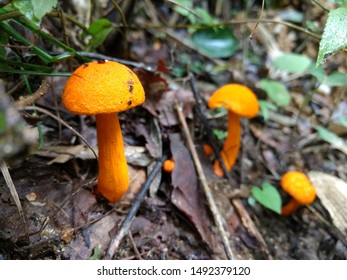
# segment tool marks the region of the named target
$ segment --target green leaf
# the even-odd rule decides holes
[[[56,6],[58,1],[56,0],[44,0],[46,1],[38,0],[31,0],[35,17],[39,19],[39,20],[49,12]]]
[[[343,117],[345,116],[340,116],[339,119],[339,123],[343,126],[347,128],[347,118]]]
[[[328,17],[320,43],[316,66],[318,66],[326,61],[329,56],[347,46],[347,7],[340,7],[340,8],[333,10],[329,12]]]
[[[330,144],[331,144],[332,147],[341,151],[346,154],[347,154],[347,144],[344,140],[334,133],[323,127],[318,125],[315,128],[322,139]]]
[[[195,11],[199,17],[198,23],[206,25],[213,25],[218,23],[218,20],[212,16],[209,12],[202,8],[198,7],[194,9],[196,10]]]
[[[325,128],[321,126],[318,125],[314,127],[317,131],[320,137],[325,141],[331,144],[334,144],[344,142],[342,138],[339,137],[339,136]]]
[[[44,0],[46,1],[38,0],[13,0],[12,5],[16,8],[28,19],[33,21],[38,22],[41,20],[44,15],[51,11],[53,7],[57,6],[57,0]]]
[[[0,135],[4,133],[6,128],[6,117],[5,112],[0,111]]]
[[[281,210],[282,202],[281,197],[278,190],[275,187],[268,183],[264,182],[261,187],[254,186],[251,191],[253,196],[257,202],[264,206],[265,207],[279,214],[281,214]]]
[[[293,74],[303,73],[308,70],[310,66],[313,62],[312,63],[311,59],[304,55],[292,53],[288,53],[278,57],[275,59],[274,64],[277,69],[285,71],[289,73],[295,73]]]
[[[269,120],[268,119],[269,110],[277,111],[277,106],[272,103],[269,102],[264,100],[259,100],[258,102],[262,113],[264,118],[265,122]]]
[[[347,76],[345,73],[339,72],[338,71],[334,72],[328,76],[326,74],[322,66],[318,66],[320,67],[314,67],[310,68],[308,72],[312,75],[321,83],[323,83],[331,87],[336,86],[343,86],[347,85]]]
[[[316,32],[320,31],[320,28],[317,23],[308,20],[307,22],[306,20],[306,24],[307,28],[314,32]]]
[[[192,34],[192,40],[196,47],[203,53],[211,57],[216,58],[225,58],[229,57],[236,52],[238,48],[238,44],[233,34],[231,29],[227,27],[222,28],[204,29],[198,30]]]
[[[108,19],[104,18],[94,21],[84,33],[83,36],[90,35],[92,36],[86,48],[88,50],[93,50],[95,49],[102,44],[107,37],[109,35],[113,28],[112,24]]]
[[[325,71],[324,70],[322,66],[318,66],[318,67],[313,66],[308,70],[309,74],[313,75],[320,83],[323,83],[326,77]]]
[[[331,87],[336,86],[342,86],[347,85],[347,75],[343,73],[339,72],[333,72],[333,73],[326,77],[325,81],[324,83]]]
[[[268,79],[264,79],[260,81],[259,86],[259,87],[265,91],[270,99],[279,106],[285,106],[289,104],[290,102],[291,97],[288,91],[284,85],[285,84],[276,81],[266,80]]]
[[[32,4],[30,0],[13,0],[12,5],[21,12],[27,19],[32,20],[38,21],[38,19],[34,17],[34,12]]]
[[[101,259],[100,250],[100,245],[97,245],[94,249],[93,254],[90,258],[90,260],[99,260]]]
[[[4,46],[8,44],[8,34],[2,30],[0,30],[0,58],[5,58],[6,54],[6,50]]]
[[[174,10],[184,17],[187,17],[190,22],[190,23],[195,24],[197,21],[197,16],[190,11],[193,9],[193,2],[189,0],[176,0],[174,4]]]
[[[300,23],[302,22],[304,18],[304,14],[303,13],[293,9],[288,9],[281,11],[279,15],[281,19],[281,20],[286,21],[291,21],[296,23]]]
[[[336,0],[336,3],[341,6],[346,7],[347,7],[347,0]]]
[[[226,138],[228,133],[227,131],[223,131],[218,129],[213,129],[213,133],[217,138],[218,140],[222,140]]]

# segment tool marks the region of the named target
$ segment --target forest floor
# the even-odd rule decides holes
[[[318,39],[282,23],[261,23],[255,29],[255,21],[260,16],[261,6],[249,7],[248,16],[241,5],[232,8],[238,11],[232,20],[250,22],[230,25],[239,45],[232,56],[225,58],[215,58],[198,50],[190,41],[187,19],[173,10],[171,1],[149,1],[135,1],[131,7],[121,6],[128,24],[134,27],[110,34],[101,46],[84,54],[96,60],[119,58],[136,72],[145,87],[146,102],[141,106],[119,114],[131,181],[129,192],[119,203],[111,204],[94,195],[97,179],[97,161],[91,150],[65,123],[77,130],[92,147],[97,150],[95,116],[76,116],[68,112],[61,104],[61,97],[67,77],[57,76],[43,77],[33,75],[29,77],[34,92],[45,83],[49,84],[42,97],[35,100],[36,112],[27,104],[21,112],[31,133],[36,133],[39,125],[43,142],[38,149],[37,143],[30,149],[30,153],[15,157],[6,162],[23,210],[19,211],[4,177],[0,177],[0,259],[211,259],[227,259],[231,254],[238,259],[347,259],[347,246],[346,219],[346,206],[331,211],[331,205],[340,193],[326,195],[318,193],[313,205],[301,208],[290,217],[283,217],[259,204],[252,197],[252,187],[261,185],[265,182],[275,186],[285,203],[290,197],[280,189],[280,178],[286,171],[297,170],[306,173],[312,181],[328,185],[347,180],[346,149],[336,147],[319,137],[314,127],[320,125],[342,138],[347,136],[347,128],[339,123],[340,118],[347,118],[347,101],[344,87],[322,85],[318,87],[310,75],[290,75],[274,70],[273,61],[278,55],[286,53],[300,53],[316,61],[319,44]],[[227,113],[222,110],[217,113],[207,108],[207,102],[211,94],[221,85],[234,82],[248,85],[256,94],[258,99],[271,102],[266,94],[259,86],[259,81],[266,78],[280,81],[287,87],[291,97],[290,104],[268,111],[267,120],[262,112],[250,120],[242,120],[242,142],[240,154],[228,178],[217,177],[213,172],[214,155],[206,156],[203,150],[204,143],[222,148],[224,137],[208,137],[208,128],[223,134],[227,127]],[[289,22],[294,10],[302,16],[299,27],[307,20],[318,25],[317,34],[322,34],[327,12],[313,3],[306,3],[285,5],[280,8],[266,8],[262,13],[261,18]],[[46,31],[62,40],[65,31],[73,48],[84,50],[79,28],[69,21],[63,30],[59,19],[46,16],[42,23]],[[23,76],[13,74],[6,77],[6,92],[11,92],[13,100],[19,100],[26,88]],[[225,242],[215,221],[216,215],[204,190],[197,164],[201,167],[222,222],[230,252],[226,253]],[[346,53],[338,53],[324,62],[326,71],[347,73]],[[127,229],[124,221],[145,183],[150,183],[146,194]],[[116,10],[109,7],[98,7],[93,15],[94,19],[105,17],[118,24],[122,20]],[[70,72],[84,62],[73,59],[67,59],[55,64],[55,71]],[[175,168],[171,174],[158,168],[165,157],[175,159]],[[65,13],[82,21],[86,20],[71,4],[63,8]],[[207,9],[216,17],[229,21],[223,10],[212,6]],[[47,50],[53,47],[40,40],[39,45]],[[199,157],[192,156],[190,139]],[[47,111],[56,116],[58,120],[51,118]],[[184,130],[185,121],[188,126],[188,132]]]

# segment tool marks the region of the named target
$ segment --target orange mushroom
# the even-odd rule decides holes
[[[163,164],[163,170],[169,173],[170,173],[174,170],[175,164],[175,162],[173,158],[172,158],[165,160]]]
[[[289,201],[286,205],[282,207],[282,216],[288,216],[295,212],[301,205],[306,205],[310,204],[315,200],[316,196],[316,192],[314,187],[311,183],[308,178],[304,173],[296,171],[292,171],[284,174],[281,180],[281,185],[282,189],[286,192],[293,198]]]
[[[256,95],[246,86],[238,84],[227,84],[216,90],[211,96],[208,102],[209,108],[216,108],[224,106],[225,109],[228,110],[228,134],[222,150],[220,154],[227,170],[230,171],[236,161],[240,146],[241,130],[240,121],[239,117],[251,118],[256,116],[259,110],[259,104]],[[214,171],[216,175],[223,177],[224,173],[220,165],[219,161],[215,161],[214,166]]]
[[[207,144],[203,144],[202,147],[204,152],[207,157],[209,157],[213,154],[213,150],[211,146]]]
[[[94,62],[85,64],[76,69],[66,83],[62,97],[62,101],[65,107],[71,112],[77,114],[96,115],[96,125],[97,131],[99,167],[98,182],[96,193],[104,196],[109,202],[113,203],[121,199],[127,190],[129,185],[129,181],[128,168],[124,152],[124,148],[121,129],[118,118],[118,113],[142,104],[145,98],[144,90],[136,74],[124,65],[116,62],[108,61]]]

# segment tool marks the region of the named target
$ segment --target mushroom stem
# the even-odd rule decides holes
[[[236,161],[240,146],[241,129],[239,116],[229,110],[228,117],[228,134],[226,139],[222,150],[220,154],[225,166],[228,171],[230,171]],[[214,173],[219,176],[223,176],[224,174],[219,162],[215,160],[214,167]]]
[[[113,203],[121,199],[127,190],[129,185],[129,181],[128,168],[124,150],[122,135],[117,113],[111,113],[107,114],[96,114],[96,121],[98,145],[98,158],[99,165],[98,184],[96,192],[102,194],[109,202]]]
[[[287,203],[287,204],[282,207],[281,215],[284,216],[288,216],[294,213],[301,205],[298,201],[293,198]]]

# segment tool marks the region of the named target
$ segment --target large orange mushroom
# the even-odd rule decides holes
[[[124,65],[116,62],[108,61],[92,62],[83,65],[76,69],[66,83],[62,97],[62,101],[65,107],[71,112],[77,114],[96,115],[96,122],[98,146],[98,162],[99,166],[98,177],[98,182],[96,193],[104,196],[109,202],[113,203],[121,199],[127,190],[129,185],[129,181],[128,168],[125,156],[122,134],[118,118],[118,113],[142,104],[145,99],[145,93],[140,81],[134,72]]]
[[[303,173],[298,171],[291,171],[284,174],[281,179],[281,185],[282,189],[286,192],[292,197],[288,203],[282,207],[282,216],[288,216],[294,213],[300,206],[305,205],[311,204],[315,200],[316,196],[316,192],[314,187],[311,183],[307,176]]]
[[[241,84],[227,84],[216,90],[211,96],[208,102],[209,108],[213,108],[224,107],[228,112],[228,133],[222,150],[220,153],[222,159],[227,170],[230,171],[236,161],[240,146],[241,130],[240,121],[240,117],[251,118],[256,116],[259,110],[259,106],[257,98],[251,89]],[[221,167],[219,161],[215,161],[214,166],[214,173],[222,177],[224,173]]]

